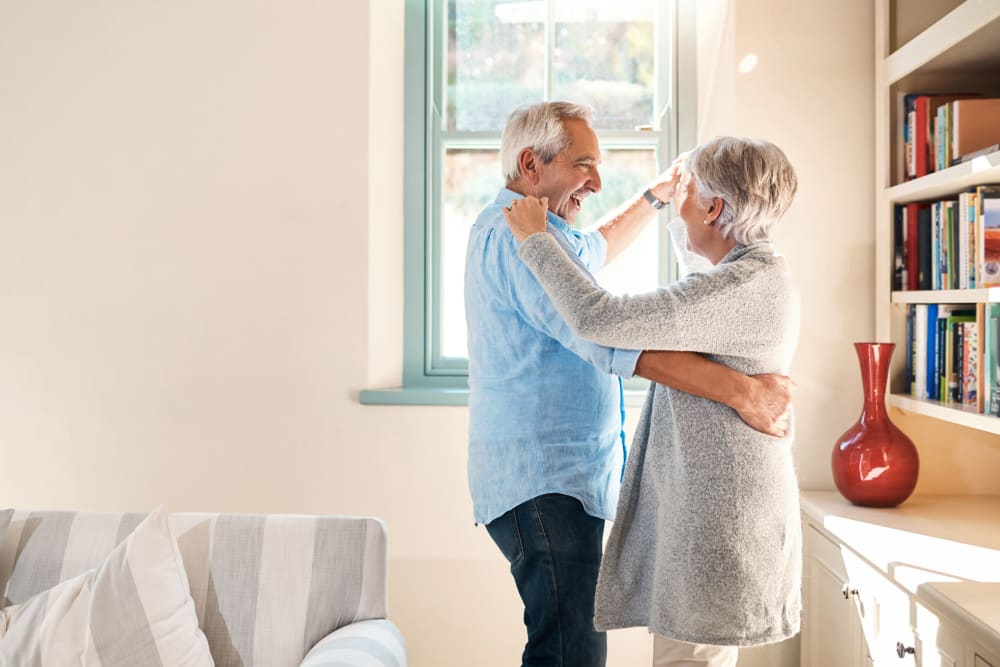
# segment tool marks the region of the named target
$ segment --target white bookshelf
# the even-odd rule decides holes
[[[896,291],[892,293],[892,304],[960,304],[993,303],[1000,302],[1000,287],[978,289],[905,291]]]
[[[995,434],[1000,434],[1000,418],[988,415],[980,414],[970,408],[946,406],[937,401],[915,398],[907,394],[890,394],[889,399],[889,404],[905,412],[930,417],[974,429]]]
[[[875,112],[876,208],[875,215],[876,235],[876,338],[897,343],[890,380],[889,404],[898,409],[993,434],[1000,434],[1000,418],[909,396],[903,387],[906,341],[906,309],[908,304],[931,303],[971,304],[1000,302],[1000,288],[927,291],[892,291],[893,256],[892,235],[894,204],[944,198],[983,183],[1000,183],[1000,151],[911,181],[902,180],[902,96],[907,93],[977,92],[1000,97],[1000,0],[925,0],[876,0],[876,77]],[[918,28],[905,38],[898,36],[916,23]]]

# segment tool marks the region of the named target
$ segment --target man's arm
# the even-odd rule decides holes
[[[643,351],[635,367],[635,374],[658,383],[701,397],[722,403],[734,409],[747,424],[758,430],[773,436],[782,437],[787,430],[791,397],[792,381],[785,376],[770,374],[747,376],[695,353],[671,351]]]
[[[634,241],[648,224],[655,218],[658,211],[643,196],[645,189],[633,196],[620,207],[598,222],[598,229],[607,241],[606,263],[611,261]],[[672,198],[675,186],[679,178],[678,166],[680,162],[680,158],[648,187],[652,194],[662,202],[669,202]]]

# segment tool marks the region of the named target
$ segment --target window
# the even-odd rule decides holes
[[[594,123],[601,145],[603,190],[588,199],[577,223],[586,228],[638,190],[671,161],[679,146],[693,145],[694,57],[684,56],[685,68],[678,70],[678,50],[693,54],[693,0],[406,0],[405,210],[406,250],[404,385],[410,388],[461,389],[466,386],[466,349],[463,292],[464,257],[468,230],[481,210],[503,186],[499,156],[500,135],[509,113],[520,104],[559,99],[588,104],[596,110]],[[646,291],[666,281],[671,273],[667,234],[654,223],[632,247],[597,276],[603,286],[614,291]],[[678,100],[690,100],[679,114]],[[678,118],[687,118],[687,127],[678,126]]]

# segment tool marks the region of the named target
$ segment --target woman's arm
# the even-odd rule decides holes
[[[654,292],[638,295],[615,296],[594,284],[566,255],[553,237],[544,233],[546,200],[527,197],[514,203],[504,214],[515,237],[522,242],[519,255],[546,291],[563,319],[582,337],[605,346],[636,349],[676,350],[756,357],[779,335],[771,324],[782,315],[774,311],[781,306],[770,285],[757,299],[750,281],[756,278],[754,271],[742,266],[728,265],[725,270],[708,272],[678,282]]]
[[[697,275],[653,292],[637,295],[613,295],[586,279],[568,258],[553,238],[546,234],[535,234],[526,239],[518,254],[545,289],[563,319],[582,337],[602,345],[636,349],[680,350],[752,357],[758,356],[775,333],[770,324],[778,315],[773,299],[754,299],[753,288],[746,283],[754,278],[738,267]]]

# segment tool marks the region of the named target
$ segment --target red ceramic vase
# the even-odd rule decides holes
[[[891,343],[854,343],[861,369],[864,395],[864,408],[859,420],[839,438],[832,452],[832,468],[835,484],[842,495],[856,505],[875,507],[894,507],[908,498],[916,485],[919,468],[918,453],[912,441],[889,419],[885,402],[885,393],[891,357],[895,345]]]

